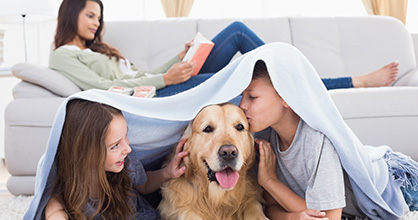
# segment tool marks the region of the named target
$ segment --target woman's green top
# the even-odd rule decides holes
[[[137,71],[136,76],[127,75],[120,70],[119,61],[114,57],[110,58],[106,55],[96,52],[81,50],[74,50],[63,47],[60,47],[51,53],[48,67],[62,74],[73,82],[83,90],[93,89],[93,88],[106,90],[113,86],[119,86],[132,88],[136,86],[145,85],[150,85],[155,86],[157,90],[166,86],[162,75],[174,64],[180,61],[178,57],[176,56],[166,63],[152,71],[142,71],[132,66],[132,69]]]

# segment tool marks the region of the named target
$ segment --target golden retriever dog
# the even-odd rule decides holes
[[[158,207],[162,218],[167,220],[182,219],[192,220],[196,219],[211,220],[241,220],[246,219],[250,220],[267,219],[264,214],[261,203],[263,201],[260,188],[253,173],[250,169],[255,161],[255,153],[253,137],[249,131],[249,126],[245,115],[240,108],[233,104],[209,105],[202,109],[186,129],[184,136],[187,140],[182,150],[190,153],[184,160],[186,170],[185,174],[176,179],[171,179],[162,185],[162,200]]]

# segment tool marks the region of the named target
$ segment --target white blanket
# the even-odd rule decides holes
[[[26,214],[24,219],[39,219],[51,192],[46,187],[55,175],[50,171],[53,163],[65,115],[65,108],[68,100],[79,98],[105,103],[120,109],[124,112],[129,128],[128,136],[132,147],[140,153],[145,165],[167,151],[178,141],[185,126],[205,105],[227,102],[237,97],[249,84],[251,80],[253,67],[257,60],[264,60],[270,73],[275,88],[282,97],[301,118],[313,128],[322,132],[330,139],[336,149],[344,168],[350,177],[353,189],[362,210],[370,217],[374,219],[398,219],[406,212],[405,203],[399,189],[399,184],[388,177],[388,168],[382,157],[391,148],[387,147],[375,148],[364,147],[348,126],[344,122],[317,73],[305,57],[293,46],[281,43],[274,43],[262,46],[246,54],[233,62],[202,84],[192,89],[174,96],[162,98],[142,99],[99,90],[91,90],[75,94],[67,99],[60,107],[55,119],[45,154],[39,164],[36,181],[35,196]]]

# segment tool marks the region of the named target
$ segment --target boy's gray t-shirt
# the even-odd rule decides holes
[[[291,145],[286,151],[280,151],[279,136],[271,127],[255,134],[256,137],[269,141],[277,157],[277,161],[276,170],[278,179],[287,186],[300,197],[304,198],[309,209],[326,210],[341,208],[346,206],[345,188],[348,190],[347,194],[347,207],[342,211],[357,216],[363,216],[356,204],[355,199],[349,187],[349,181],[344,182],[344,172],[335,149],[332,144],[326,136],[320,132],[313,129],[302,120],[300,120],[295,136]]]

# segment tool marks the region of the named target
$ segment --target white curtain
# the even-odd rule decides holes
[[[189,14],[193,5],[194,1],[195,0],[161,0],[161,3],[165,13],[166,17],[187,17]]]

